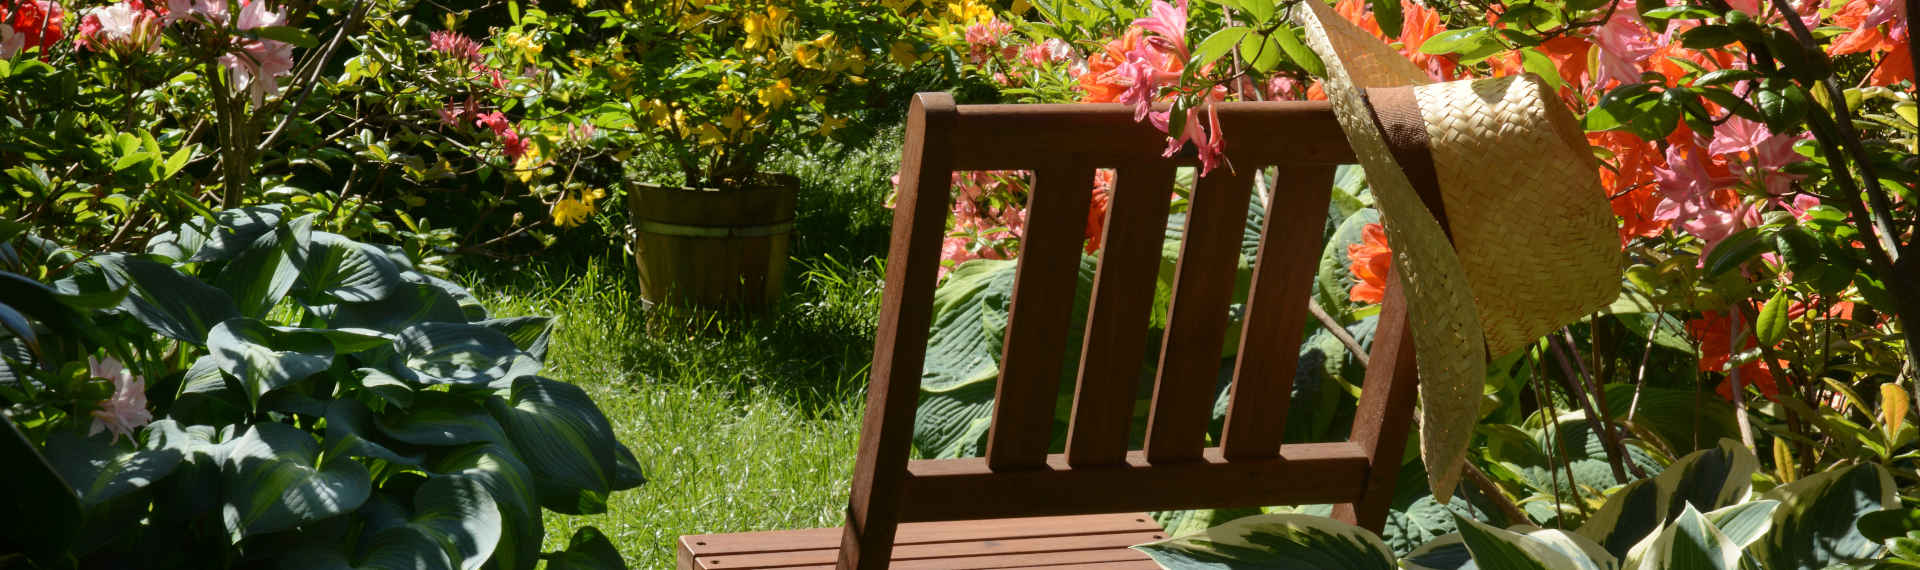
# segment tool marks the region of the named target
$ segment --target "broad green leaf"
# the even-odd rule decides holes
[[[209,330],[216,324],[238,316],[238,309],[227,293],[187,276],[164,264],[118,254],[96,255],[74,267],[72,275],[55,283],[62,293],[83,294],[125,289],[129,292],[116,309],[129,314],[162,336],[195,344],[204,344]]]
[[[45,450],[46,460],[77,493],[83,505],[91,507],[150,486],[172,473],[181,461],[182,453],[171,449],[148,450],[131,450],[112,444],[106,434],[84,437],[76,433],[63,431],[49,435]]]
[[[429,530],[411,525],[405,525],[383,530],[377,533],[366,547],[366,554],[354,568],[370,569],[455,570],[454,562],[442,541]]]
[[[222,471],[226,490],[226,499],[222,512],[229,534],[235,542],[245,537],[282,531],[310,522],[352,511],[365,502],[371,491],[371,482],[366,467],[344,455],[330,455],[325,462],[320,462],[320,447],[310,434],[284,424],[262,423],[252,426],[232,442]]]
[[[1858,521],[1866,514],[1899,506],[1894,479],[1887,470],[1875,464],[1859,464],[1818,473],[1768,491],[1762,497],[1782,502],[1773,514],[1773,530],[1761,541],[1749,547],[1749,551],[1766,568],[1808,567],[1823,568],[1833,564],[1872,557],[1883,551],[1883,545],[1865,537],[1857,527]]]
[[[417,324],[400,331],[393,342],[395,366],[390,371],[397,377],[418,386],[449,384],[484,386],[495,389],[506,389],[518,378],[537,373],[541,367],[540,363],[520,350],[509,336],[493,329],[474,324],[434,322]]]
[[[547,317],[524,316],[490,319],[471,323],[497,331],[509,337],[515,345],[534,359],[544,361],[554,327],[554,319]]]
[[[263,234],[248,248],[226,263],[212,280],[213,284],[228,292],[235,301],[242,316],[253,318],[265,318],[267,314],[293,287],[300,276],[307,252],[312,223],[317,214],[310,214],[290,221]]]
[[[1906,536],[1910,533],[1920,531],[1920,509],[1889,509],[1865,514],[1856,526],[1867,539],[1877,541],[1883,541]]]
[[[484,483],[473,478],[455,475],[433,476],[414,493],[414,514],[407,526],[419,529],[448,551],[457,568],[464,570],[477,570],[487,563],[501,539],[503,517],[493,495]]]
[[[1380,28],[1386,36],[1396,38],[1401,37],[1404,18],[1403,9],[1400,3],[1394,0],[1368,0],[1367,3]]]
[[[1628,561],[1629,567],[1647,570],[1673,569],[1682,570],[1737,570],[1740,566],[1742,555],[1740,547],[1723,534],[1704,516],[1690,504],[1685,506],[1681,514],[1654,535],[1648,537],[1642,545],[1635,547]]]
[[[532,472],[507,448],[497,445],[483,444],[463,447],[436,462],[432,467],[435,472],[469,479],[484,487],[491,495],[502,517],[498,546],[494,550],[492,560],[497,568],[532,568],[540,554],[541,540],[545,530]]]
[[[932,310],[934,315],[921,383],[923,392],[947,392],[981,382],[991,383],[997,376],[1000,343],[1004,340],[1007,310],[1010,306],[1016,262],[1008,260],[975,260],[960,264],[935,292]]]
[[[424,322],[468,322],[467,316],[457,300],[440,288],[425,283],[405,283],[388,297],[377,301],[358,303],[343,303],[328,305],[317,305],[308,307],[331,328],[365,328],[394,334],[413,324]]]
[[[581,389],[571,384],[534,376],[527,376],[515,380],[508,398],[490,398],[486,406],[505,429],[514,447],[532,470],[543,506],[557,511],[572,514],[604,508],[604,496],[612,490],[618,474],[616,443],[610,424],[602,412]]]
[[[207,242],[184,261],[195,263],[229,260],[248,248],[261,236],[280,226],[285,208],[279,205],[268,205],[224,210],[217,213],[213,224],[207,230]]]
[[[1535,539],[1521,533],[1495,527],[1468,518],[1456,516],[1456,523],[1460,529],[1461,538],[1478,567],[1487,570],[1551,570],[1580,568],[1582,561],[1541,540]]]
[[[627,564],[607,536],[589,524],[578,529],[570,539],[566,550],[549,554],[546,567],[549,570],[627,570]]]
[[[184,223],[172,230],[158,234],[148,240],[145,250],[148,254],[161,257],[170,262],[186,262],[210,241],[208,234],[194,223]]]
[[[1202,41],[1194,51],[1194,59],[1202,63],[1211,62],[1233,51],[1239,43],[1251,30],[1243,26],[1235,26],[1219,30]]]
[[[261,38],[284,42],[301,48],[312,49],[318,45],[318,41],[314,36],[295,26],[269,26],[255,28],[250,31]]]
[[[311,246],[300,281],[307,304],[366,303],[383,300],[399,293],[405,284],[401,277],[402,268],[378,248],[327,232],[313,232]]]
[[[1606,404],[1616,420],[1627,421],[1632,411],[1631,425],[1658,435],[1677,453],[1687,453],[1714,445],[1722,439],[1739,437],[1733,406],[1723,399],[1703,398],[1693,388],[1667,388],[1616,383],[1605,386]]]
[[[1261,568],[1276,569],[1395,569],[1396,565],[1392,553],[1378,537],[1361,528],[1327,518],[1294,513],[1260,515],[1237,519],[1203,532],[1135,546],[1168,570]]]
[[[1249,33],[1242,38],[1239,47],[1240,55],[1247,65],[1260,72],[1269,72],[1278,67],[1285,54],[1283,47],[1274,39],[1270,35],[1257,33]]]
[[[1599,511],[1593,514],[1579,529],[1579,533],[1601,544],[1616,557],[1626,558],[1630,549],[1666,522],[1676,517],[1689,505],[1715,509],[1744,502],[1751,493],[1751,477],[1759,469],[1758,459],[1738,441],[1722,439],[1717,447],[1692,453],[1676,461],[1657,477],[1632,482],[1610,495]]]
[[[1401,559],[1402,565],[1409,570],[1477,570],[1478,566],[1473,560],[1471,552],[1467,548],[1460,533],[1456,532],[1441,536],[1422,545]]]
[[[505,445],[508,440],[505,429],[474,399],[464,395],[435,390],[422,390],[412,394],[411,405],[404,409],[390,407],[375,417],[376,426],[388,437],[409,444],[427,446],[448,446],[478,443],[497,443]]]
[[[1762,538],[1772,528],[1772,514],[1779,505],[1779,501],[1760,499],[1725,507],[1704,514],[1707,519],[1738,548],[1743,549]]]
[[[377,441],[380,433],[375,425],[371,411],[362,403],[349,397],[330,401],[325,412],[327,449],[343,451],[356,456],[380,459],[406,466],[418,466],[423,461],[421,457],[402,454]]]
[[[1786,335],[1790,319],[1788,315],[1788,307],[1792,302],[1785,287],[1779,289],[1765,305],[1761,308],[1755,321],[1756,335],[1762,346],[1772,347],[1778,344]]]
[[[1704,263],[1705,276],[1709,278],[1717,276],[1736,268],[1766,252],[1771,244],[1766,240],[1761,239],[1757,228],[1747,228],[1733,234],[1714,246],[1706,255]]]
[[[1320,77],[1325,76],[1324,63],[1301,39],[1297,30],[1283,25],[1275,30],[1272,37],[1284,51],[1290,61],[1298,65],[1311,76]]]
[[[226,321],[214,327],[207,337],[209,356],[219,369],[239,382],[250,404],[257,407],[261,398],[270,392],[290,385],[331,367],[334,355],[333,344],[318,334],[281,332],[257,320],[240,318]]]

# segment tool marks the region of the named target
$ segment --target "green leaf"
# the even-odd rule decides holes
[[[1864,536],[1857,526],[1862,517],[1872,512],[1898,507],[1897,487],[1889,471],[1871,463],[1849,466],[1818,473],[1768,491],[1762,497],[1782,502],[1773,514],[1773,529],[1764,540],[1748,548],[1765,568],[1822,568],[1838,563],[1872,557],[1881,552],[1883,545]]]
[[[521,350],[536,360],[544,361],[554,327],[554,319],[547,317],[523,316],[485,320],[472,323],[504,334]]]
[[[1632,482],[1610,495],[1605,503],[1579,528],[1579,533],[1601,544],[1615,557],[1626,558],[1630,549],[1690,505],[1715,509],[1744,502],[1751,492],[1751,477],[1759,468],[1758,459],[1738,441],[1723,439],[1716,448],[1694,452],[1676,461],[1657,477]]]
[[[1524,534],[1491,526],[1468,518],[1455,515],[1462,540],[1478,567],[1489,570],[1543,570],[1568,569],[1594,565],[1589,561],[1584,565],[1582,559],[1573,556],[1540,540],[1534,539]]]
[[[1856,526],[1865,538],[1875,541],[1883,541],[1908,536],[1908,534],[1920,530],[1920,509],[1888,509],[1863,515]]]
[[[185,261],[196,263],[228,260],[247,249],[260,237],[280,226],[283,217],[284,207],[279,205],[268,205],[224,210],[217,213],[213,224],[208,232],[206,244]]]
[[[1489,27],[1477,26],[1455,30],[1451,30],[1434,35],[1419,46],[1421,53],[1440,55],[1445,54],[1460,54],[1463,59],[1477,59],[1502,48]]]
[[[1757,109],[1761,112],[1768,127],[1776,131],[1788,131],[1801,122],[1810,107],[1809,97],[1804,88],[1782,80],[1770,79],[1764,82],[1754,97]]]
[[[1706,513],[1706,518],[1739,549],[1743,549],[1764,537],[1772,527],[1772,515],[1779,505],[1779,501],[1761,499],[1730,506]]]
[[[494,443],[505,445],[508,440],[505,430],[480,404],[465,396],[437,390],[413,392],[411,406],[404,409],[389,408],[375,418],[378,429],[388,437],[405,443],[426,446],[449,446],[479,443]]]
[[[1269,36],[1255,32],[1245,35],[1240,42],[1239,49],[1242,59],[1252,68],[1263,73],[1270,72],[1280,65],[1285,51],[1276,40]],[[1170,132],[1179,132],[1171,129]]]
[[[49,436],[45,448],[46,460],[77,493],[83,505],[91,507],[148,487],[172,473],[182,460],[182,454],[174,450],[131,450],[112,444],[106,434],[84,437],[74,432],[61,431]]]
[[[497,568],[532,568],[539,556],[544,527],[532,472],[510,449],[497,445],[485,444],[464,447],[448,455],[433,465],[433,471],[469,479],[483,486],[492,497],[502,516],[502,521],[498,545],[493,551],[492,561]]]
[[[220,270],[213,283],[229,293],[236,302],[242,317],[265,318],[268,313],[293,287],[300,276],[306,253],[312,224],[317,214],[310,214],[293,220],[259,237],[251,247],[239,253]]]
[[[66,555],[64,551],[81,527],[83,514],[81,503],[76,492],[41,452],[38,446],[21,431],[8,414],[0,413],[0,463],[8,467],[7,483],[0,495],[18,512],[33,515],[0,517],[0,540],[21,548],[30,560],[49,560]]]
[[[518,378],[540,372],[540,363],[520,350],[508,335],[487,327],[464,323],[421,323],[402,330],[393,341],[396,365],[392,371],[396,377],[419,386],[442,384],[480,385],[496,389],[506,389]]]
[[[209,355],[220,370],[238,381],[252,406],[257,407],[262,396],[326,370],[331,366],[334,353],[332,343],[317,334],[280,332],[259,321],[251,319],[232,319],[215,326],[207,337]]]
[[[1351,261],[1347,253],[1349,246],[1364,242],[1364,226],[1381,221],[1378,210],[1369,208],[1360,210],[1343,220],[1329,238],[1321,254],[1315,281],[1316,300],[1320,303],[1323,309],[1339,319],[1351,314],[1358,305],[1350,298],[1350,292],[1357,279],[1350,271]]]
[[[1392,38],[1401,37],[1403,28],[1404,16],[1401,4],[1394,0],[1368,0],[1368,5],[1381,29],[1386,36]]]
[[[1317,77],[1325,76],[1324,62],[1301,39],[1297,30],[1286,26],[1281,26],[1275,30],[1272,37],[1284,51],[1288,58],[1310,75]]]
[[[365,502],[371,491],[371,481],[366,467],[342,455],[330,455],[325,462],[320,462],[320,448],[311,435],[296,428],[276,423],[262,423],[251,426],[239,437],[232,441],[222,471],[227,493],[222,512],[229,534],[235,542],[245,537],[277,532],[354,510]]]
[[[425,283],[405,283],[387,298],[370,302],[309,306],[311,310],[333,328],[362,328],[391,333],[396,333],[416,323],[429,322],[446,322],[463,323],[469,320],[456,299],[441,288]]]
[[[1275,7],[1275,0],[1236,0],[1240,6],[1248,15],[1252,16],[1255,22],[1264,24],[1272,19]]]
[[[401,277],[402,268],[383,252],[374,246],[363,244],[330,232],[314,232],[306,264],[306,270],[300,280],[307,304],[350,303],[366,303],[386,299],[398,293],[406,284]]]
[[[1737,36],[1727,27],[1723,25],[1708,24],[1695,27],[1682,33],[1680,38],[1683,46],[1689,49],[1701,50],[1716,49],[1738,41]]]
[[[1755,324],[1757,337],[1762,346],[1771,347],[1777,345],[1785,336],[1788,331],[1790,320],[1788,313],[1788,307],[1791,303],[1787,288],[1781,287],[1761,309],[1757,316]]]
[[[471,477],[442,475],[429,478],[414,494],[414,513],[407,525],[440,544],[460,570],[477,570],[487,563],[501,539],[503,517],[493,495],[484,483]]]
[[[1203,532],[1135,546],[1168,570],[1237,568],[1314,569],[1395,569],[1396,565],[1391,552],[1376,535],[1359,527],[1312,515],[1285,513],[1260,515],[1237,519]]]
[[[422,462],[422,457],[402,454],[375,440],[380,433],[375,425],[372,414],[365,404],[350,398],[343,398],[330,401],[325,412],[327,448],[357,456],[384,460],[406,466],[419,466]]]
[[[1723,534],[1704,516],[1689,503],[1676,519],[1634,549],[1627,562],[1627,567],[1716,570],[1739,570],[1742,556],[1740,547]]]
[[[579,514],[604,509],[604,498],[612,489],[618,473],[616,444],[611,425],[601,411],[581,389],[571,384],[528,375],[514,381],[508,399],[490,398],[487,406],[534,473],[542,504],[548,508],[568,514]]]
[[[609,539],[595,527],[588,525],[578,529],[570,539],[567,550],[550,554],[547,559],[546,569],[551,570],[626,570],[627,566],[620,554]]]
[[[1742,69],[1721,69],[1704,74],[1695,80],[1693,85],[1697,87],[1714,86],[1741,81],[1757,80],[1762,77],[1759,73]]]
[[[1566,82],[1550,58],[1535,48],[1526,48],[1519,51],[1522,58],[1523,69],[1540,77],[1551,87],[1557,91],[1566,87]]]
[[[129,314],[162,336],[196,344],[205,344],[208,331],[216,324],[238,316],[238,310],[233,301],[225,292],[187,276],[164,264],[118,254],[93,256],[74,267],[72,275],[55,283],[62,293],[83,294],[126,289],[128,293],[116,309]]]
[[[1193,53],[1194,61],[1201,64],[1211,62],[1232,51],[1251,30],[1243,26],[1235,26],[1216,31],[1200,43]]]
[[[1704,271],[1707,278],[1716,277],[1738,267],[1768,251],[1771,242],[1762,238],[1757,228],[1747,228],[1732,234],[1716,245],[1707,253],[1704,263]]]

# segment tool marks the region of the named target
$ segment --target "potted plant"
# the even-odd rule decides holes
[[[869,63],[885,55],[890,35],[879,29],[899,18],[885,7],[803,0],[670,1],[631,3],[621,9],[594,11],[603,29],[619,29],[618,37],[599,48],[613,101],[602,106],[602,123],[608,114],[624,116],[620,126],[638,135],[640,146],[672,168],[653,183],[634,183],[627,188],[631,244],[639,266],[643,297],[653,304],[671,299],[698,305],[756,308],[775,302],[781,292],[796,203],[797,179],[762,169],[776,148],[801,148],[825,140],[848,124],[848,115],[866,107]]]

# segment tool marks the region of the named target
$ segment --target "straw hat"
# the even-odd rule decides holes
[[[1383,216],[1394,263],[1408,301],[1420,379],[1422,453],[1436,500],[1450,496],[1477,419],[1487,359],[1531,344],[1541,336],[1606,305],[1618,296],[1619,247],[1614,223],[1591,151],[1574,117],[1547,86],[1531,75],[1436,83],[1393,48],[1344,19],[1321,0],[1303,0],[1293,11],[1294,20],[1305,28],[1308,44],[1326,63],[1326,89],[1337,116],[1365,170]]]

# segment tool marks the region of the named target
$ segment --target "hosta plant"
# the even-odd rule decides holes
[[[632,453],[614,438],[610,422],[581,389],[540,375],[552,323],[543,317],[490,318],[465,289],[419,271],[404,253],[313,229],[313,216],[289,217],[276,207],[228,210],[154,238],[142,254],[83,254],[13,230],[0,233],[0,356],[0,400],[11,428],[0,435],[6,466],[20,466],[33,488],[15,492],[49,514],[53,524],[0,536],[44,566],[222,567],[273,564],[314,567],[531,568],[543,557],[566,565],[620,560],[598,532],[582,532],[568,552],[542,555],[543,509],[572,514],[604,512],[608,494],[644,481]]]
[[[1137,546],[1166,568],[1407,568],[1441,570],[1475,568],[1557,569],[1764,568],[1824,568],[1840,564],[1862,564],[1887,555],[1886,545],[1857,529],[1869,515],[1900,506],[1890,472],[1872,462],[1839,467],[1755,494],[1751,484],[1760,462],[1737,441],[1723,439],[1719,446],[1682,457],[1656,477],[1634,481],[1615,490],[1595,515],[1576,530],[1538,528],[1524,525],[1504,529],[1455,514],[1460,532],[1442,536],[1397,560],[1384,541],[1369,531],[1330,519],[1297,513],[1268,514],[1238,519],[1203,532]]]

